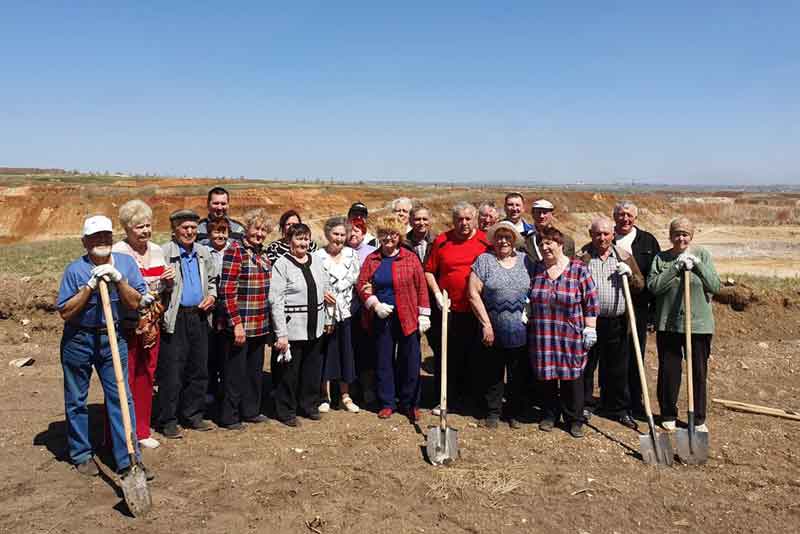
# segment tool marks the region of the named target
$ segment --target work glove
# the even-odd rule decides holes
[[[701,263],[701,260],[697,256],[690,254],[685,254],[684,260],[684,264],[685,268],[689,271],[693,270],[693,268]]]
[[[92,275],[98,278],[103,278],[108,282],[119,283],[122,279],[122,275],[113,265],[109,264],[104,264],[96,267],[92,270]]]
[[[291,350],[290,352],[290,347],[286,347],[288,348],[283,352],[280,352],[277,356],[276,360],[280,363],[287,363],[291,361],[292,359]]]
[[[150,293],[145,293],[140,299],[139,305],[139,309],[144,309],[149,307],[155,300],[155,296]]]
[[[418,327],[421,334],[429,330],[431,326],[431,322],[429,316],[420,315],[418,318]]]
[[[586,350],[591,349],[593,345],[597,342],[597,333],[596,328],[587,326],[584,329],[582,333],[583,339],[583,343]]]
[[[620,261],[617,265],[617,270],[616,268],[617,273],[621,276],[632,276],[632,271],[630,267],[626,264]]]
[[[90,289],[91,291],[95,291],[97,288],[99,281],[100,278],[93,273],[92,274],[86,284]]]
[[[521,323],[527,325],[529,320],[529,316],[531,309],[530,300],[526,298],[526,302],[521,315]]]
[[[435,294],[435,298],[438,309],[441,310],[443,309],[445,303],[443,294],[440,292],[436,292]]]
[[[379,318],[384,319],[388,317],[394,310],[394,306],[380,302],[376,303],[373,309]]]

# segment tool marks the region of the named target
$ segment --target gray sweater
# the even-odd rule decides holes
[[[174,240],[162,246],[166,264],[173,267],[176,273],[167,308],[162,319],[164,331],[169,334],[174,333],[175,324],[181,299],[183,285],[180,260],[180,246]],[[203,297],[213,296],[217,298],[217,275],[213,259],[208,247],[195,242],[194,247],[197,253],[200,277],[203,288]]]
[[[278,258],[273,265],[268,299],[270,303],[272,321],[276,338],[287,337],[291,341],[304,341],[309,340],[309,308],[307,284],[301,268],[296,265],[286,254]],[[309,253],[308,260],[311,273],[316,286],[316,308],[317,316],[316,331],[313,339],[321,337],[325,325],[331,322],[327,316],[324,304],[324,293],[330,290],[328,276],[324,270],[322,261]]]

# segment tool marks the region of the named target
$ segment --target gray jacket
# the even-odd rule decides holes
[[[291,341],[302,341],[309,340],[308,323],[308,315],[309,309],[307,285],[302,270],[285,255],[278,258],[273,265],[268,298],[270,304],[274,333],[277,338],[286,337]],[[308,255],[311,273],[316,286],[317,307],[317,321],[314,339],[322,337],[325,324],[329,324],[332,320],[327,315],[324,303],[324,293],[330,290],[329,283],[329,278],[323,267],[323,262],[312,254]]]
[[[162,246],[166,263],[174,268],[176,273],[169,297],[169,301],[162,320],[163,331],[169,334],[174,333],[175,325],[181,298],[183,286],[180,258],[181,248],[176,242],[171,241]],[[217,275],[213,258],[207,246],[195,243],[194,248],[197,253],[201,281],[206,281],[203,285],[203,294],[204,298],[211,296],[217,297]]]

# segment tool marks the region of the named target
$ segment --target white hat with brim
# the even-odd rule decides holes
[[[487,231],[487,238],[492,245],[494,242],[495,235],[498,231],[503,230],[510,231],[514,236],[514,242],[513,246],[516,248],[524,246],[524,240],[519,232],[513,223],[509,221],[501,221],[491,226]]]
[[[100,215],[87,218],[84,222],[82,236],[84,237],[103,232],[112,232],[113,230],[112,221],[107,217]]]
[[[532,209],[537,209],[554,210],[554,205],[550,201],[543,199],[539,199],[532,204]]]

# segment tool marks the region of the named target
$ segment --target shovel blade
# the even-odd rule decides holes
[[[656,442],[651,434],[640,435],[640,453],[645,463],[651,465],[673,465],[674,454],[669,437],[665,434],[656,434]]]
[[[438,426],[431,426],[427,434],[426,450],[428,458],[433,465],[445,465],[450,463],[458,457],[458,441],[457,430],[447,427],[444,429]]]
[[[698,432],[688,429],[678,429],[676,432],[676,443],[678,456],[683,463],[690,465],[706,464],[708,457],[708,432]]]
[[[133,464],[130,471],[126,475],[121,478],[120,485],[123,492],[124,499],[129,510],[134,517],[142,517],[148,514],[152,507],[152,498],[147,484],[146,475],[143,469],[137,464]]]

